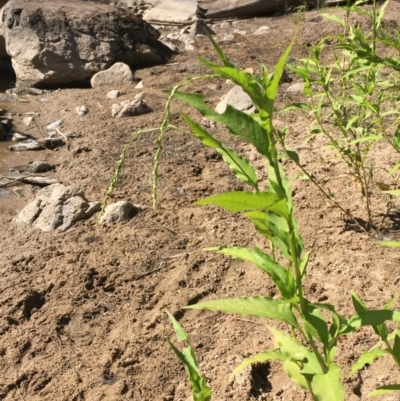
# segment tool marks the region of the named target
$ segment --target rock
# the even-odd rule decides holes
[[[189,43],[185,45],[185,51],[195,51],[196,49],[196,47],[191,43]]]
[[[99,72],[94,75],[91,80],[91,84],[92,88],[107,86],[117,85],[121,85],[136,82],[134,75],[129,66],[123,63],[119,62],[120,63],[115,63],[112,67],[104,71]]]
[[[303,93],[305,84],[302,82],[297,83],[293,84],[287,88],[286,92],[297,93],[297,92],[302,93]]]
[[[61,138],[51,137],[53,138],[47,137],[49,138],[42,138],[37,141],[45,148],[53,150],[61,146],[65,145],[65,143],[63,139]]]
[[[17,97],[19,96],[13,95],[1,94],[0,92],[0,101],[3,102],[10,102],[14,103],[19,102],[22,100]]]
[[[31,126],[29,125],[33,122],[33,118],[32,116],[27,116],[29,117],[25,117],[23,120],[23,121],[26,126]]]
[[[77,105],[76,110],[79,116],[83,116],[87,114],[89,110],[86,106],[78,106]]]
[[[171,51],[158,40],[160,34],[151,25],[129,11],[106,4],[102,4],[79,0],[29,0],[11,0],[4,6],[4,33],[7,51],[11,58],[17,81],[17,86],[26,86],[49,87],[69,85],[80,82],[88,82],[93,75],[108,68],[119,61],[132,67],[147,66],[163,63],[171,56]]]
[[[10,118],[4,118],[0,120],[0,123],[4,126],[7,131],[8,131],[12,128],[13,124],[13,120]]]
[[[270,27],[266,26],[261,26],[258,30],[253,33],[253,35],[259,36],[257,35],[263,35],[269,32],[270,31]]]
[[[0,141],[5,141],[7,138],[7,132],[5,127],[1,122],[0,125]]]
[[[28,203],[22,211],[13,219],[13,223],[17,225],[28,225],[46,232],[57,230],[63,231],[68,229],[77,221],[88,218],[96,212],[100,210],[100,202],[88,202],[84,196],[82,191],[73,187],[67,187],[61,184],[53,184],[41,190],[32,202]]]
[[[109,205],[106,207],[104,213],[100,219],[100,224],[104,224],[111,223],[128,221],[138,213],[139,209],[127,201],[121,201]]]
[[[135,87],[135,89],[143,89],[143,81],[140,81]]]
[[[3,116],[6,112],[6,110],[2,109],[0,109],[0,116]]]
[[[12,140],[15,141],[24,141],[28,139],[30,139],[31,138],[27,135],[19,133],[14,133],[12,136]]]
[[[120,92],[117,90],[112,90],[107,93],[107,97],[111,99],[115,99],[119,97],[120,96]]]
[[[31,139],[27,139],[29,140],[24,140],[19,142],[15,145],[9,146],[9,150],[14,151],[20,151],[39,150],[43,150],[44,148],[40,143],[35,140]]]
[[[47,92],[47,91],[35,88],[12,88],[7,90],[6,89],[6,94],[15,95],[32,95],[36,96],[38,95],[42,95]]]
[[[112,117],[118,117],[135,116],[147,113],[153,111],[143,100],[143,93],[140,93],[132,99],[122,102],[118,104],[114,104],[112,107]]]
[[[48,131],[49,130],[53,130],[60,127],[62,125],[63,121],[64,120],[60,119],[50,124],[46,127]]]
[[[252,108],[253,104],[249,96],[244,92],[240,86],[235,85],[227,94],[223,96],[221,100],[216,107],[215,111],[219,113],[223,113],[226,109],[227,104],[229,104],[237,109],[241,111],[246,111]]]
[[[53,170],[54,168],[54,166],[44,161],[31,161],[33,162],[29,162],[25,168],[26,173],[27,172],[34,173],[42,173]]]
[[[204,35],[206,34],[211,35],[215,35],[216,33],[208,26],[204,20],[201,19],[197,19],[192,25],[190,29],[190,34],[194,36],[197,35]]]
[[[161,0],[158,4],[145,12],[143,17],[147,21],[155,21],[166,22],[168,21],[176,23],[190,21],[196,13],[197,7],[197,0]]]
[[[7,52],[6,50],[4,34],[3,14],[3,7],[6,3],[9,0],[0,0],[0,58],[7,58],[9,57]]]

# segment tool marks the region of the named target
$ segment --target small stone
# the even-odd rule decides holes
[[[253,105],[251,100],[248,94],[244,92],[241,86],[235,85],[227,94],[223,96],[221,100],[216,107],[215,110],[218,113],[224,113],[228,104],[232,106],[241,111],[245,111],[250,109]]]
[[[215,91],[220,89],[223,87],[219,84],[211,84],[207,85],[207,88],[213,91]]]
[[[25,169],[26,172],[35,173],[43,173],[51,170],[55,167],[50,164],[44,161],[33,161],[28,163]]]
[[[135,116],[147,113],[153,110],[144,102],[143,97],[143,93],[140,93],[132,99],[122,102],[118,104],[114,104],[112,107],[112,116],[120,118],[120,117]]]
[[[11,118],[3,118],[0,122],[4,126],[6,130],[10,130],[12,128],[13,124],[13,122]]]
[[[261,26],[258,30],[253,33],[253,35],[259,36],[257,35],[263,35],[269,32],[270,31],[270,27],[266,26]]]
[[[46,127],[48,131],[49,130],[53,130],[60,127],[63,122],[63,120],[61,119],[58,120],[50,124]]]
[[[29,117],[25,117],[23,120],[23,121],[26,126],[30,126],[31,122],[32,124],[33,118],[32,116],[27,116]]]
[[[286,91],[288,92],[295,93],[302,93],[304,92],[304,88],[305,84],[301,82],[293,84],[292,85],[288,87]]]
[[[135,89],[143,89],[143,81],[141,80],[135,87]]]
[[[30,138],[28,135],[18,133],[14,133],[12,136],[12,140],[15,141],[21,141],[26,140]]]
[[[243,36],[243,37],[247,35],[247,31],[236,29],[234,30],[234,34],[238,35]]]
[[[128,221],[138,213],[139,209],[129,202],[127,201],[121,201],[109,205],[106,207],[103,215],[100,219],[100,224],[104,224],[111,223]]]
[[[119,97],[120,95],[120,91],[116,90],[112,90],[107,93],[107,97],[111,99],[115,99]]]
[[[223,29],[226,29],[231,27],[231,22],[226,21],[222,23],[221,23],[220,27]]]
[[[23,151],[38,150],[42,150],[43,146],[38,142],[32,139],[28,139],[17,143],[17,144],[8,147],[12,151]]]
[[[0,109],[0,116],[3,116],[6,112],[6,110],[2,109]]]
[[[79,116],[83,116],[87,114],[89,110],[86,106],[82,105],[84,106],[78,106],[77,105],[76,110]]]
[[[107,70],[99,72],[93,76],[91,80],[91,84],[92,88],[107,86],[117,85],[131,83],[135,82],[134,74],[133,73],[128,65],[120,62],[113,64],[113,66]]]
[[[221,42],[226,43],[230,43],[235,42],[235,38],[234,35],[230,34],[225,34],[221,41]]]
[[[38,140],[39,143],[46,148],[52,150],[64,145],[66,144],[62,138],[44,138]]]
[[[196,49],[196,47],[192,44],[190,43],[185,45],[185,50],[188,51],[195,51]]]

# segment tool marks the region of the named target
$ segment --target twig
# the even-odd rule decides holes
[[[22,394],[19,387],[17,387],[17,388],[20,398],[23,400],[21,401],[25,401],[25,399]]]
[[[62,133],[58,128],[56,128],[56,132],[63,137],[65,141],[67,146],[67,150],[70,151],[70,146],[68,138],[66,135],[67,134]]]

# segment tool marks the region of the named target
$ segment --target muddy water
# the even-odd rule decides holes
[[[11,141],[7,141],[3,142],[0,142],[0,175],[9,176],[11,171],[25,162],[19,154],[10,151],[9,148]],[[0,60],[0,93],[4,93],[6,90],[15,86],[15,75],[9,70],[5,68],[6,61]],[[6,197],[16,196],[10,187],[0,187],[0,198]],[[3,109],[7,111],[6,115],[14,112],[15,104],[12,103],[0,102],[0,109]],[[6,181],[0,179],[0,184]]]

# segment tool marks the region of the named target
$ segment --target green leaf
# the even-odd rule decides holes
[[[285,268],[273,260],[259,248],[251,249],[247,248],[231,247],[215,247],[206,249],[246,261],[252,262],[260,269],[266,272],[271,278],[274,283],[278,287],[283,298],[290,299],[294,296],[296,290],[292,282],[289,286],[286,282],[286,277],[287,273]]]
[[[185,115],[181,114],[181,117],[184,119],[191,129],[194,135],[202,141],[204,145],[216,149],[221,155],[223,159],[238,179],[252,186],[253,188],[258,189],[257,175],[251,164],[244,158],[238,155],[232,150],[227,147],[211,135],[198,124]]]
[[[169,311],[166,311],[167,314],[172,324],[178,340],[180,342],[184,341],[189,342],[189,339],[187,334],[183,328],[180,324],[175,318]]]
[[[392,348],[394,356],[397,360],[400,360],[400,332],[399,328],[396,332],[394,340],[393,349]]]
[[[273,113],[274,103],[278,90],[279,85],[284,69],[287,60],[289,56],[293,46],[296,40],[297,31],[292,40],[282,56],[281,56],[276,65],[273,74],[273,76],[269,83],[266,93],[265,103],[263,108],[259,108],[261,115],[268,121],[267,126],[269,123],[272,128],[272,117]]]
[[[302,374],[314,375],[315,374],[323,374],[322,369],[315,354],[307,349],[307,348],[294,338],[282,332],[271,327],[268,327],[274,338],[276,345],[283,354],[289,359],[299,365]]]
[[[364,326],[370,325],[371,326],[377,326],[382,324],[387,321],[400,322],[400,312],[395,311],[381,310],[372,310],[357,314],[351,317],[348,322],[349,326],[354,327],[352,328],[358,329]]]
[[[350,376],[352,375],[363,368],[366,364],[370,364],[377,358],[383,355],[390,354],[388,350],[386,349],[374,349],[376,350],[367,351],[363,353],[355,364],[353,365],[349,375]]]
[[[316,308],[313,307],[312,304],[307,304],[307,311],[304,312],[301,317],[304,325],[305,325],[306,329],[312,336],[320,341],[325,345],[328,345],[329,341],[329,332],[327,323],[321,312]]]
[[[229,378],[229,382],[230,381],[232,380],[234,376],[242,371],[248,366],[252,364],[259,363],[264,363],[268,361],[275,360],[279,360],[281,361],[285,359],[284,355],[278,351],[265,351],[245,359],[234,369]]]
[[[350,145],[354,145],[354,144],[366,142],[373,141],[377,141],[383,138],[382,137],[381,135],[367,135],[369,136],[365,136],[361,137],[349,142]]]
[[[239,70],[233,67],[215,65],[204,59],[200,57],[199,61],[204,65],[216,73],[221,77],[233,81],[237,85],[241,86],[241,87],[250,97],[253,103],[258,110],[266,109],[267,105],[262,88],[254,77],[250,76],[248,73]]]
[[[188,342],[188,347],[183,348],[182,352],[177,349],[173,343],[168,340],[169,345],[177,357],[182,362],[192,385],[192,393],[194,401],[210,401],[212,392],[210,387],[206,383],[205,379],[201,375],[194,353],[193,349],[190,344],[188,336],[182,327],[172,314],[166,311],[168,316],[172,323],[179,342],[184,341]]]
[[[368,397],[387,394],[394,392],[400,392],[400,385],[396,384],[392,384],[394,385],[388,385],[380,387],[368,394]]]
[[[312,390],[318,401],[340,401],[344,400],[345,394],[344,389],[341,382],[341,370],[339,366],[334,363],[330,363],[328,372],[324,374],[318,374],[312,377],[311,384]]]
[[[390,247],[400,247],[400,242],[396,241],[376,241],[378,242],[374,242],[377,244]]]
[[[229,61],[229,60],[215,41],[211,35],[207,34],[208,37],[217,53],[218,56],[225,66],[234,68],[234,64]]]
[[[299,269],[303,280],[306,276],[307,268],[310,258],[312,251],[312,249],[311,249],[304,255],[300,262]]]
[[[228,104],[224,113],[220,114],[213,110],[207,107],[204,101],[204,96],[198,94],[194,94],[182,92],[175,92],[174,97],[179,100],[198,110],[204,117],[212,121],[226,125],[229,130],[232,134],[241,138],[255,146],[258,152],[264,156],[268,156],[269,146],[268,135],[264,128],[252,117],[243,112],[240,111]]]
[[[292,381],[304,389],[308,391],[309,391],[309,387],[310,385],[307,380],[305,376],[301,373],[301,369],[299,365],[289,359],[282,361],[282,366],[289,377]]]
[[[256,210],[267,210],[275,213],[283,217],[288,218],[288,210],[286,204],[286,199],[280,197],[276,194],[271,192],[262,192],[254,193],[242,191],[235,192],[229,192],[209,197],[196,202],[197,205],[203,205],[214,204],[232,212]]]
[[[386,191],[383,191],[383,192],[388,194],[391,195],[396,196],[400,196],[400,190],[390,190]]]
[[[344,29],[346,25],[346,21],[338,16],[334,14],[329,13],[324,13],[320,15],[326,19],[330,20],[337,23],[343,27]]]
[[[268,318],[272,320],[283,321],[288,323],[293,327],[297,328],[298,324],[294,315],[291,309],[291,305],[288,301],[278,300],[265,297],[255,296],[257,297],[249,297],[226,299],[207,301],[185,307],[188,309],[205,309],[213,311],[220,311],[226,313],[233,313],[245,316],[253,316],[263,318]]]

